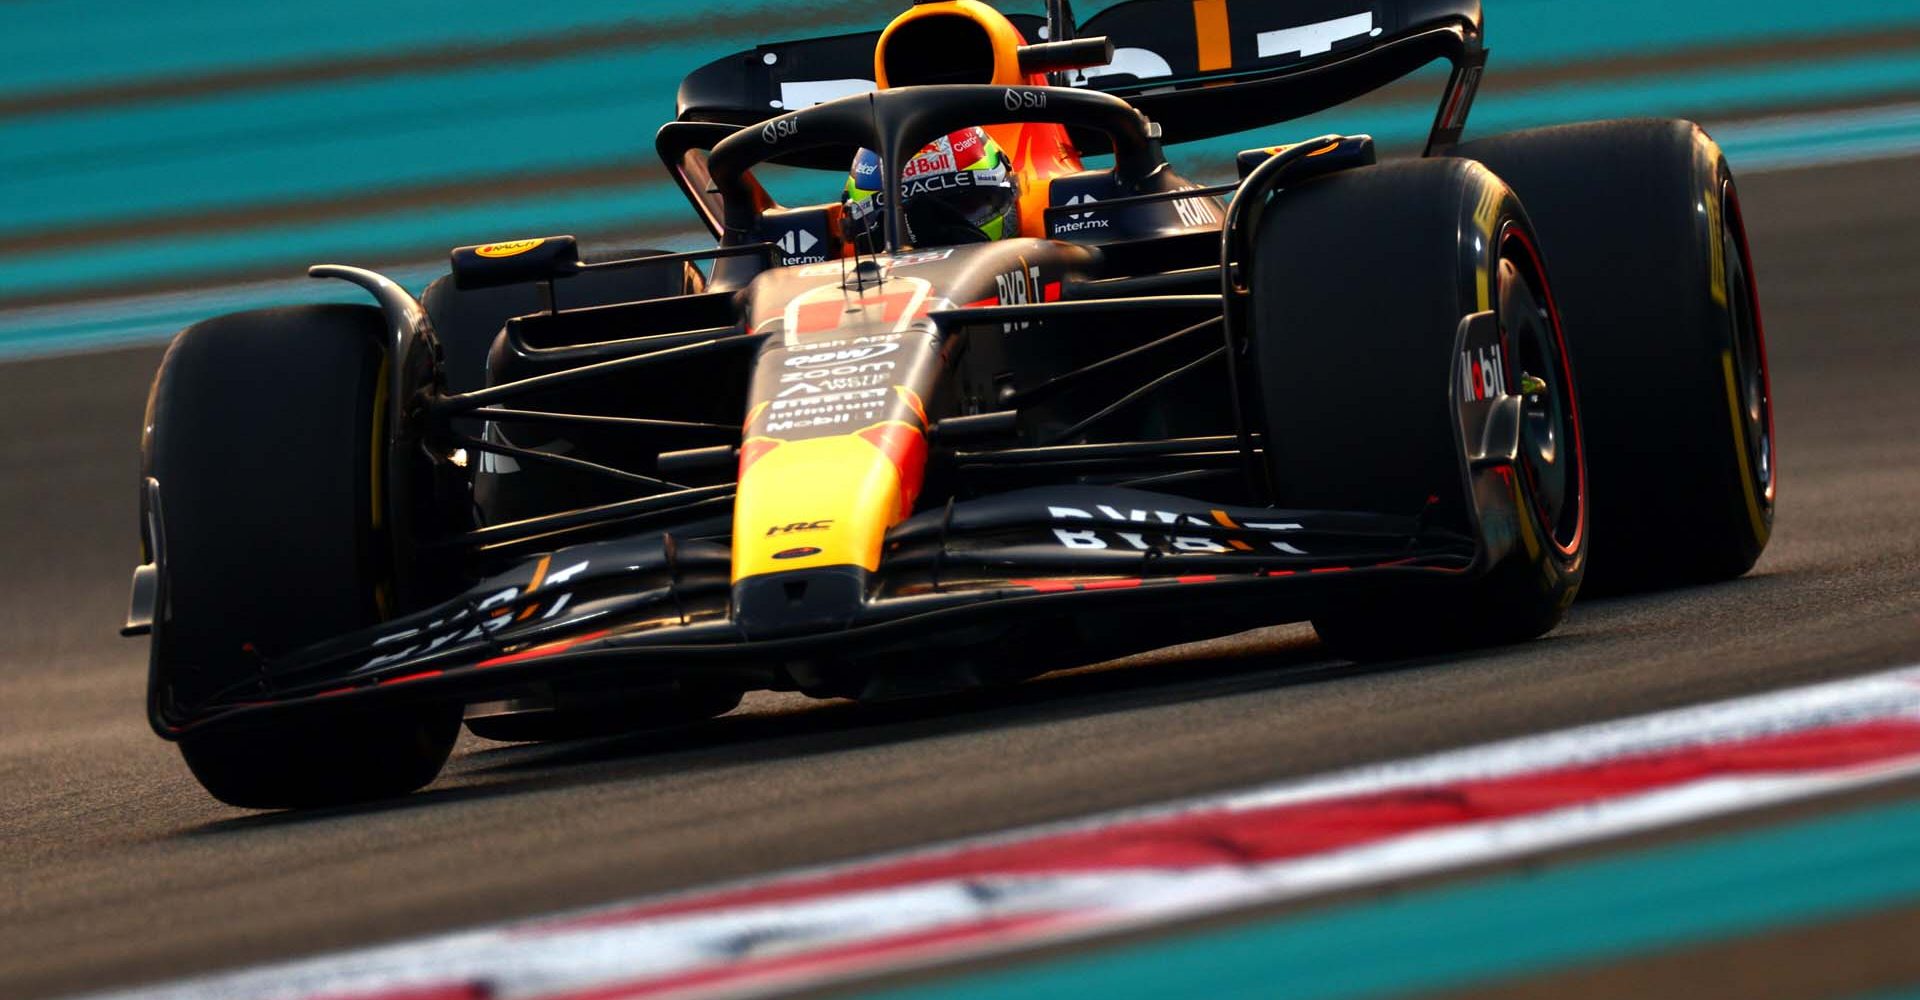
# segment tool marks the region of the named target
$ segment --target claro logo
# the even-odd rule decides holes
[[[896,343],[880,343],[788,357],[783,363],[786,368],[809,368],[863,361],[893,353],[898,350],[900,345]]]
[[[761,131],[762,140],[770,145],[797,134],[798,128],[798,121],[791,118],[781,118],[768,122]]]
[[[1004,93],[1003,102],[1008,111],[1017,111],[1025,109],[1043,109],[1047,107],[1047,95],[1043,92],[1008,89]]]

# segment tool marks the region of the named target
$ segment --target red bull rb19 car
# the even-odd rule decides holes
[[[257,311],[207,320],[178,335],[153,382],[143,443],[142,548],[126,633],[151,635],[149,717],[212,794],[238,806],[299,808],[401,793],[433,780],[462,725],[497,740],[559,739],[711,718],[760,688],[869,699],[939,694],[1275,623],[1309,620],[1335,654],[1360,659],[1424,655],[1538,637],[1559,623],[1585,579],[1615,589],[1730,578],[1748,570],[1768,540],[1775,496],[1771,409],[1759,312],[1736,187],[1716,144],[1690,122],[1635,119],[1461,139],[1487,53],[1473,0],[1288,3],[1127,0],[1080,22],[1057,0],[1044,18],[1008,17],[975,0],[915,4],[880,32],[766,45],[692,72],[657,147],[716,248],[586,254],[566,235],[467,245],[419,299],[374,271],[324,264],[311,273],[364,287],[373,302]],[[1345,102],[1439,59],[1453,66],[1423,155],[1381,160],[1366,135],[1329,135],[1246,150],[1231,184],[1199,185],[1174,171],[1165,146],[1273,125]],[[996,151],[986,183],[1013,194],[993,239],[940,223],[915,200],[975,145]],[[756,174],[771,165],[849,169],[849,197],[808,206],[779,205]]]

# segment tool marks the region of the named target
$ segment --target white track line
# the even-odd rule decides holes
[[[1611,722],[1268,786],[556,916],[114,994],[120,1000],[357,1000],[478,982],[500,1000],[564,998],[586,989],[626,996],[743,996],[912,965],[1057,941],[1510,858],[1920,774],[1920,667],[1887,673]],[[1303,852],[1285,846],[1299,837],[1344,824],[1458,799],[1468,804],[1458,817],[1398,832],[1389,821],[1379,835]],[[1589,787],[1595,775],[1612,776],[1619,792],[1586,794],[1537,809],[1507,808],[1545,789]],[[1675,764],[1698,772],[1666,781]],[[1795,765],[1790,748],[1816,748]],[[1238,848],[1209,854],[1223,840]]]

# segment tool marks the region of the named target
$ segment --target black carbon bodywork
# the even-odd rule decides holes
[[[397,613],[379,626],[299,649],[258,649],[258,670],[190,703],[173,697],[156,644],[149,717],[163,737],[389,701],[504,702],[575,683],[641,687],[680,682],[875,698],[1015,678],[1148,648],[1295,619],[1374,587],[1451,587],[1499,562],[1517,542],[1518,500],[1510,476],[1518,433],[1510,399],[1462,399],[1462,372],[1443,372],[1455,400],[1458,479],[1448,503],[1401,510],[1275,510],[1263,442],[1296,430],[1261,421],[1240,277],[1254,211],[1317,175],[1373,163],[1371,140],[1337,135],[1251,153],[1245,185],[1202,188],[1172,171],[1161,143],[1220,134],[1335,104],[1441,57],[1457,65],[1434,131],[1437,144],[1457,137],[1480,65],[1478,2],[1409,0],[1375,5],[1367,31],[1331,39],[1324,51],[1267,53],[1260,39],[1303,18],[1348,16],[1339,4],[1247,6],[1239,74],[1227,80],[1165,56],[1174,84],[1116,71],[1072,87],[920,86],[843,98],[767,118],[782,85],[874,50],[866,35],[766,47],[695,72],[681,92],[681,119],[660,132],[663,159],[721,245],[712,251],[588,263],[568,236],[462,248],[453,255],[457,291],[534,284],[545,309],[505,320],[487,353],[485,386],[450,390],[442,341],[418,303],[370,271],[328,270],[374,291],[391,326],[381,510],[396,557]],[[1038,120],[1064,125],[1079,144],[1116,153],[1115,167],[1050,177],[1041,237],[959,246],[849,243],[835,206],[775,206],[753,175],[762,163],[844,162],[846,148],[869,146],[896,163],[953,127]],[[810,438],[865,427],[905,428],[874,438],[897,470],[903,498],[870,563],[740,573],[736,509],[757,440]],[[164,482],[148,480],[143,495],[145,550],[129,631],[168,629]],[[1160,0],[1133,0],[1076,27],[1128,49],[1146,47]],[[1462,320],[1455,356],[1464,360],[1495,336],[1486,312]],[[685,295],[609,297],[623,272],[692,291]],[[789,553],[815,553],[807,520],[747,527],[795,534]],[[599,305],[569,308],[569,282],[591,274]],[[887,211],[900,212],[900,178],[888,178]]]

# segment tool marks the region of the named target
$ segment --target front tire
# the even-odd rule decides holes
[[[144,474],[160,483],[166,604],[154,627],[153,703],[161,716],[186,712],[208,701],[262,694],[259,665],[303,646],[380,622],[393,569],[380,513],[383,319],[369,307],[328,305],[266,310],[221,317],[188,327],[170,346],[151,389],[143,444]],[[268,729],[236,729],[186,735],[179,744],[188,766],[209,792],[224,802],[253,809],[333,805],[400,794],[433,780],[458,734],[459,706],[428,705],[368,713],[332,715]]]
[[[1313,617],[1316,630],[1335,654],[1368,661],[1528,640],[1557,626],[1578,589],[1586,566],[1586,480],[1578,401],[1546,274],[1528,221],[1512,191],[1486,168],[1460,159],[1433,159],[1385,164],[1335,174],[1281,195],[1255,235],[1252,323],[1277,505],[1283,508],[1422,513],[1441,524],[1469,525],[1451,383],[1457,332],[1464,317],[1490,309],[1498,319],[1507,380],[1500,392],[1525,396],[1522,456],[1505,480],[1520,521],[1504,557],[1473,581],[1399,585],[1358,593]],[[1528,376],[1545,382],[1543,393],[1521,393]]]
[[[428,785],[439,774],[459,734],[458,706],[426,711],[411,709],[333,717],[318,722],[260,730],[218,732],[185,739],[180,744],[183,757],[197,780],[215,797],[231,805],[257,809],[297,809],[342,805],[403,795]]]
[[[1737,189],[1719,146],[1691,121],[1645,119],[1588,123],[1516,132],[1463,144],[1449,154],[1483,162],[1517,190],[1547,247],[1575,366],[1581,373],[1599,539],[1592,578],[1600,588],[1615,592],[1730,579],[1749,571],[1770,540],[1776,496],[1772,405],[1760,311]]]

